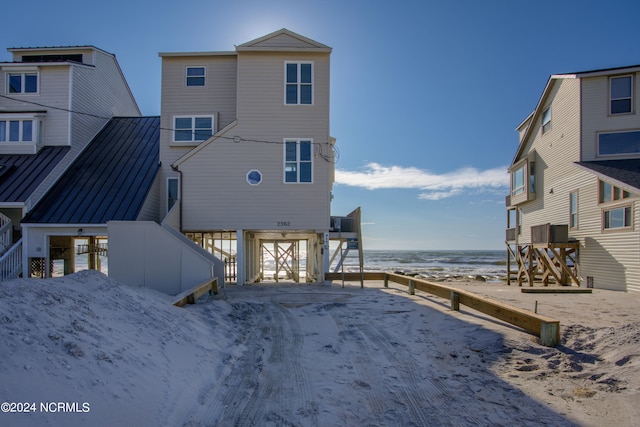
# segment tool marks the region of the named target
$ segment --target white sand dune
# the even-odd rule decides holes
[[[421,293],[410,297],[401,286],[386,289],[379,283],[335,285],[262,285],[226,288],[215,298],[204,297],[196,305],[178,309],[170,305],[170,296],[122,285],[99,273],[87,271],[47,281],[21,279],[0,284],[0,402],[14,402],[8,409],[35,409],[29,413],[0,412],[0,426],[66,425],[208,426],[212,425],[301,426],[427,426],[600,425],[633,426],[638,418],[640,346],[640,295],[600,291],[586,295],[523,295],[518,288],[493,284],[463,283],[455,284],[528,309],[536,300],[540,311],[561,321],[564,341],[556,348],[543,347],[528,333],[470,310],[450,312],[447,301]]]

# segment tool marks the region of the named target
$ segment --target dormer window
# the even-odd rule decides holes
[[[11,142],[34,142],[34,120],[0,120],[0,143]]]
[[[22,73],[8,73],[8,78],[7,86],[9,94],[17,94],[38,93],[38,72],[24,72]]]
[[[610,80],[610,114],[618,114],[631,113],[633,108],[633,81],[632,76],[613,77]]]

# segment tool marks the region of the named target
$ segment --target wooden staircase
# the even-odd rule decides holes
[[[21,274],[22,266],[22,241],[21,237],[17,242],[13,242],[13,225],[11,219],[0,212],[0,282],[12,279],[17,277]]]

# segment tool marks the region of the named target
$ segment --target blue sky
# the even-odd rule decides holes
[[[115,54],[144,115],[158,115],[160,107],[160,51],[229,51],[238,45],[284,27],[332,47],[331,68],[331,129],[339,150],[332,214],[345,215],[358,206],[362,207],[365,249],[503,249],[506,220],[504,200],[509,188],[506,170],[517,148],[516,126],[533,110],[551,74],[640,64],[640,1],[491,0],[437,1],[320,0],[154,1],[31,0],[28,7],[15,1],[3,6],[3,23],[0,27],[0,61],[11,59],[5,48],[30,46],[93,45]]]

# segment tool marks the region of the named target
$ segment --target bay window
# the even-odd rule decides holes
[[[34,119],[0,119],[0,143],[35,142],[35,134],[36,130],[34,126]]]
[[[523,202],[535,199],[536,187],[535,158],[537,157],[534,150],[528,156],[515,164],[510,171],[511,182],[510,201],[513,206]]]

